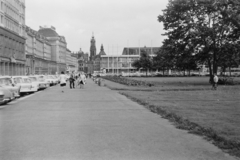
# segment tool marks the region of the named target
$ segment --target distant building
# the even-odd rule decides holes
[[[160,50],[160,47],[127,47],[129,48],[124,48],[123,51],[122,55],[140,55],[141,51],[144,50],[150,55],[154,55],[155,54]]]
[[[93,36],[91,40],[90,53],[90,60],[91,62],[96,55],[96,42],[94,36]]]
[[[159,51],[160,47],[140,47],[142,48],[136,47],[131,47],[129,48],[124,48],[122,54],[123,55],[101,55],[100,67],[100,71],[107,71],[105,72],[109,75],[119,75],[124,73],[128,74],[129,73],[134,73],[139,70],[132,66],[132,63],[140,58],[140,55],[141,51],[145,50],[150,56],[154,56]]]
[[[67,47],[67,43],[64,36],[60,36],[56,31],[56,28],[52,26],[50,27],[45,26],[43,27],[40,26],[40,28],[38,32],[40,34],[47,38],[48,40],[51,45],[52,53],[51,51],[52,57],[51,55],[52,59],[51,60],[55,62],[57,66],[56,71],[56,73],[59,73],[63,71],[66,71],[66,59]]]
[[[99,55],[101,56],[102,55],[106,55],[106,53],[105,53],[103,45],[101,45],[101,47]]]
[[[77,72],[78,68],[78,61],[76,57],[72,56],[73,55],[69,49],[67,49],[66,57],[66,61],[67,71],[68,73]]]
[[[63,36],[59,36],[56,31],[54,27],[40,27],[40,31],[36,31],[26,26],[25,29],[25,36],[27,40],[26,44],[26,48],[25,51],[27,60],[26,63],[26,74],[54,74],[59,73],[62,71],[66,72],[67,71],[76,71],[78,66],[76,57],[73,57],[71,51],[67,48],[67,44],[65,39]]]

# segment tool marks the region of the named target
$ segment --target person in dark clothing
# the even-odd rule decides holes
[[[75,88],[75,76],[72,74],[71,74],[69,79],[70,85],[70,89]]]

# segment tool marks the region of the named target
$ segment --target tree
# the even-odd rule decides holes
[[[211,80],[213,73],[217,73],[217,69],[223,60],[222,57],[226,54],[224,51],[224,47],[228,43],[234,46],[239,45],[239,37],[240,33],[239,30],[238,25],[233,22],[234,17],[231,15],[239,15],[239,10],[235,9],[240,7],[240,3],[236,0],[178,0],[169,0],[169,4],[165,10],[163,10],[163,14],[158,17],[159,22],[162,22],[166,31],[164,35],[168,35],[168,41],[164,41],[163,46],[167,46],[169,41],[174,42],[174,47],[176,47],[173,54],[178,58],[189,59],[193,54],[195,59],[196,63],[208,64],[210,72],[210,80]],[[232,57],[230,52],[228,57]],[[228,15],[224,15],[225,12]]]
[[[140,59],[134,61],[132,65],[132,66],[137,68],[138,69],[142,68],[146,70],[146,75],[147,77],[148,70],[151,69],[152,69],[152,59],[148,53],[144,50],[141,50]]]
[[[173,55],[169,54],[167,54],[169,53],[165,51],[168,49],[164,48],[166,49],[163,49],[163,45],[160,50],[157,52],[155,57],[153,57],[153,68],[158,70],[162,70],[164,76],[166,70],[173,68],[174,61],[173,57],[174,59]]]

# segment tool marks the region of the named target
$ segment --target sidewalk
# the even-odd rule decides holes
[[[152,113],[140,105],[128,99],[117,92],[96,84],[89,78],[83,89],[70,89],[68,86],[64,88],[64,93],[61,92],[60,86],[56,86],[35,95],[25,100],[11,106],[0,112],[1,123],[0,130],[0,159],[27,159],[36,160],[40,159],[63,160],[162,160],[193,160],[197,159],[210,160],[234,160],[234,158],[229,156],[208,142],[197,136],[189,134],[185,131],[176,129],[171,123],[156,114]]]

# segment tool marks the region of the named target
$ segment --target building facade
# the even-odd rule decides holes
[[[78,62],[77,58],[73,56],[73,55],[69,49],[67,49],[66,59],[67,71],[68,73],[77,72],[78,70]]]
[[[0,11],[1,21],[0,26],[1,26],[8,29],[8,30],[12,31],[20,36],[22,36],[24,35],[25,17],[25,0],[0,0],[0,4],[1,6]]]
[[[43,27],[40,26],[38,33],[43,36],[46,37],[51,46],[51,60],[53,61],[52,66],[56,65],[56,67],[51,68],[55,71],[51,71],[56,73],[53,74],[59,73],[63,71],[64,73],[67,69],[66,62],[67,44],[64,36],[60,36],[56,31],[56,28],[52,26],[50,27],[45,26]]]
[[[26,40],[23,36],[23,31],[25,23],[25,1],[23,0],[0,0],[0,34],[0,75],[21,75],[25,74],[25,64],[26,60],[25,53],[25,40]]]
[[[67,44],[64,37],[57,34],[54,27],[53,26],[49,32],[49,28],[45,28],[47,29],[45,31],[43,27],[40,27],[40,28],[41,32],[36,31],[30,28],[31,27],[27,27],[25,28],[26,34],[25,36],[27,40],[26,43],[26,55],[27,59],[26,66],[26,70],[27,74],[56,74],[61,72],[62,71],[66,72],[68,68],[67,69],[68,66],[72,69],[77,67],[77,60],[75,57],[71,57],[71,51],[67,49]],[[44,34],[48,34],[47,38]],[[42,28],[44,31],[41,30]]]
[[[94,35],[91,40],[90,53],[90,61],[92,61],[96,55],[96,41],[94,37]]]
[[[151,56],[153,56],[159,51],[160,47],[143,47],[139,48],[135,47],[130,47],[132,48],[124,48],[122,54],[123,55],[101,55],[100,67],[100,71],[101,71],[105,70],[108,75],[119,75],[123,73],[132,73],[138,71],[135,67],[132,66],[132,63],[140,58],[140,54],[142,50],[144,50]]]
[[[55,67],[52,68],[50,64],[51,63],[55,63],[51,61],[51,46],[47,39],[41,35],[36,31],[26,26],[25,31],[26,35],[25,36],[27,40],[26,41],[25,54],[26,52],[26,74],[53,74],[54,71],[55,73]]]

